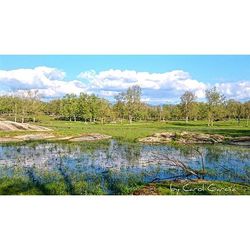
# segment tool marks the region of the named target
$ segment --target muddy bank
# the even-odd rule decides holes
[[[59,137],[52,134],[46,133],[40,133],[38,134],[31,134],[21,135],[9,137],[0,137],[0,143],[16,142],[33,141],[41,140],[52,141],[62,141],[77,142],[92,141],[96,141],[109,139],[112,137],[108,135],[99,134],[95,133],[85,134],[78,136]]]
[[[236,138],[221,136],[223,135],[211,134],[196,133],[190,132],[182,132],[178,133],[172,132],[164,132],[160,133],[156,133],[148,137],[139,139],[138,141],[144,143],[173,143],[173,142],[181,144],[206,144],[225,143],[235,145],[250,146],[250,137],[240,137]]]

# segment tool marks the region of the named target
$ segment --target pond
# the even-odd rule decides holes
[[[74,193],[74,185],[79,182],[83,181],[88,184],[88,190],[94,190],[97,188],[102,193],[120,193],[116,189],[123,188],[129,188],[134,185],[151,182],[157,180],[171,180],[181,178],[195,178],[195,176],[189,175],[182,169],[171,164],[171,160],[176,160],[195,170],[201,170],[203,159],[205,170],[204,180],[220,180],[232,182],[250,183],[250,149],[246,147],[232,146],[219,144],[215,145],[184,146],[170,145],[148,145],[137,143],[131,143],[114,140],[103,142],[79,143],[72,143],[32,142],[20,144],[5,144],[0,145],[0,172],[1,178],[7,177],[12,178],[19,176],[27,177],[36,183],[44,183],[59,182],[63,180],[66,184],[68,191]],[[95,192],[89,191],[90,194]]]

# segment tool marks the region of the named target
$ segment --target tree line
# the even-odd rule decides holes
[[[115,102],[111,104],[108,100],[99,97],[93,94],[80,93],[79,95],[72,94],[68,94],[63,97],[46,102],[41,100],[38,91],[25,91],[20,94],[0,96],[0,116],[20,122],[35,121],[42,115],[48,115],[56,119],[61,120],[76,121],[105,123],[110,122],[122,122],[127,120],[130,124],[134,121],[156,121],[179,120],[185,120],[187,124],[191,120],[207,120],[209,126],[213,126],[215,121],[230,119],[236,119],[240,125],[241,119],[247,119],[247,126],[250,115],[250,100],[243,103],[232,99],[227,100],[215,87],[210,89],[206,90],[206,102],[198,102],[197,98],[193,92],[187,91],[181,96],[179,104],[169,104],[154,106],[146,103],[141,100],[142,92],[140,87],[135,85],[122,92],[115,96]]]

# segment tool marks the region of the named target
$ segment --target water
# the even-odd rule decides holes
[[[145,145],[137,143],[127,143],[114,140],[109,141],[100,143],[42,143],[34,142],[22,144],[10,145],[0,145],[0,173],[1,177],[12,177],[16,175],[28,175],[29,177],[32,172],[32,177],[42,181],[45,175],[55,179],[59,176],[63,177],[66,181],[73,177],[77,179],[81,176],[90,183],[98,180],[98,184],[108,192],[109,187],[105,186],[103,182],[125,182],[133,180],[143,182],[150,182],[156,180],[166,179],[187,178],[186,173],[181,168],[172,165],[170,160],[178,160],[193,169],[197,170],[201,170],[201,164],[202,156],[204,161],[206,170],[205,179],[210,180],[222,180],[232,182],[250,183],[250,148],[225,145],[179,146],[167,145]],[[193,176],[189,176],[188,178],[196,178]]]

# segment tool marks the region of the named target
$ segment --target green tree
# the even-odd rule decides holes
[[[248,101],[244,103],[245,119],[246,117],[247,123],[246,121],[247,127],[249,125],[250,111],[250,101]]]
[[[72,121],[72,117],[73,118],[75,122],[77,120],[78,102],[77,96],[74,94],[66,94],[63,98],[62,100],[61,113],[63,116],[71,121]]]
[[[78,114],[82,121],[83,120],[85,122],[90,121],[91,117],[92,117],[89,104],[89,96],[85,93],[80,93],[80,95],[78,101],[78,111],[77,109]]]
[[[98,104],[98,115],[97,113],[99,120],[100,118],[101,123],[104,124],[105,120],[105,119],[109,118],[109,119],[111,118],[113,114],[112,115],[112,110],[110,106],[110,104],[107,100],[103,99],[99,99]]]
[[[186,123],[188,123],[188,121],[193,111],[194,106],[194,102],[196,98],[195,94],[194,93],[190,91],[186,91],[181,97],[181,107],[183,114],[184,114]]]
[[[244,105],[241,103],[233,99],[229,99],[226,106],[227,108],[229,118],[233,117],[234,119],[238,121],[238,126],[240,123],[241,118],[244,116]]]
[[[116,99],[118,103],[119,101],[119,106],[120,108],[124,108],[124,114],[128,119],[131,124],[133,120],[135,120],[139,119],[142,105],[141,100],[141,89],[138,85],[134,85],[134,86],[128,88],[127,91],[121,93],[116,96]]]
[[[206,90],[207,108],[208,110],[207,115],[208,113],[208,126],[212,126],[214,125],[214,121],[218,116],[219,118],[220,113],[222,110],[221,108],[224,103],[225,99],[225,97],[218,92],[215,86],[213,88]]]

